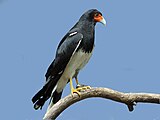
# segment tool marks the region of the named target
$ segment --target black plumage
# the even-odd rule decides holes
[[[105,23],[101,13],[97,10],[95,9],[91,9],[86,12],[81,16],[79,20],[69,31],[63,38],[60,42],[57,49],[55,58],[49,67],[45,76],[46,78],[46,82],[42,89],[32,98],[32,102],[34,103],[34,107],[35,109],[42,108],[42,107],[47,99],[48,100],[51,96],[51,102],[56,103],[61,97],[63,89],[68,82],[70,78],[78,77],[77,76],[79,72],[81,68],[82,69],[88,61],[92,53],[92,52],[94,45],[95,24],[98,22],[102,22],[104,25]],[[94,17],[101,17],[101,19],[97,19]],[[83,55],[82,59],[79,55]]]

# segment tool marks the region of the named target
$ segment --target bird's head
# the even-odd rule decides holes
[[[98,22],[103,23],[101,24],[106,25],[106,21],[103,17],[101,12],[100,12],[96,9],[91,9],[87,11],[81,16],[80,20],[85,21],[87,20],[94,23],[95,24]]]

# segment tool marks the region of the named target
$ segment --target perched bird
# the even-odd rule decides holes
[[[92,54],[94,46],[95,26],[97,22],[101,22],[102,24],[106,25],[106,22],[102,15],[102,13],[95,9],[91,9],[87,11],[80,17],[79,21],[69,30],[69,31],[63,38],[60,42],[57,49],[55,58],[49,67],[45,76],[46,78],[46,82],[41,90],[32,98],[32,102],[34,103],[34,108],[37,109],[41,109],[45,102],[46,101],[51,97],[51,103],[54,104],[60,99],[64,88],[69,81],[70,83],[71,94],[76,93],[80,96],[80,90],[83,89],[88,89],[91,87],[79,84],[77,77],[79,72],[88,62]],[[72,83],[72,81],[73,77],[74,79],[75,77],[77,86],[75,90]]]

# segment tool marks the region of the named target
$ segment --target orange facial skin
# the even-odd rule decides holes
[[[95,22],[100,22],[103,18],[101,14],[95,14],[94,18]]]

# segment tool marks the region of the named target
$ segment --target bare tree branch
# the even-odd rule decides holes
[[[85,91],[81,92],[81,96],[79,97],[76,93],[72,96],[71,94],[65,97],[60,100],[49,109],[46,113],[43,119],[46,120],[53,120],[57,118],[59,114],[65,110],[66,108],[75,103],[81,100],[88,98],[95,97],[99,97],[109,99],[118,102],[126,104],[128,107],[129,111],[133,111],[134,108],[132,107],[135,106],[137,102],[148,103],[155,103],[160,104],[160,94],[142,93],[125,93],[114,90],[107,88],[92,88]]]

